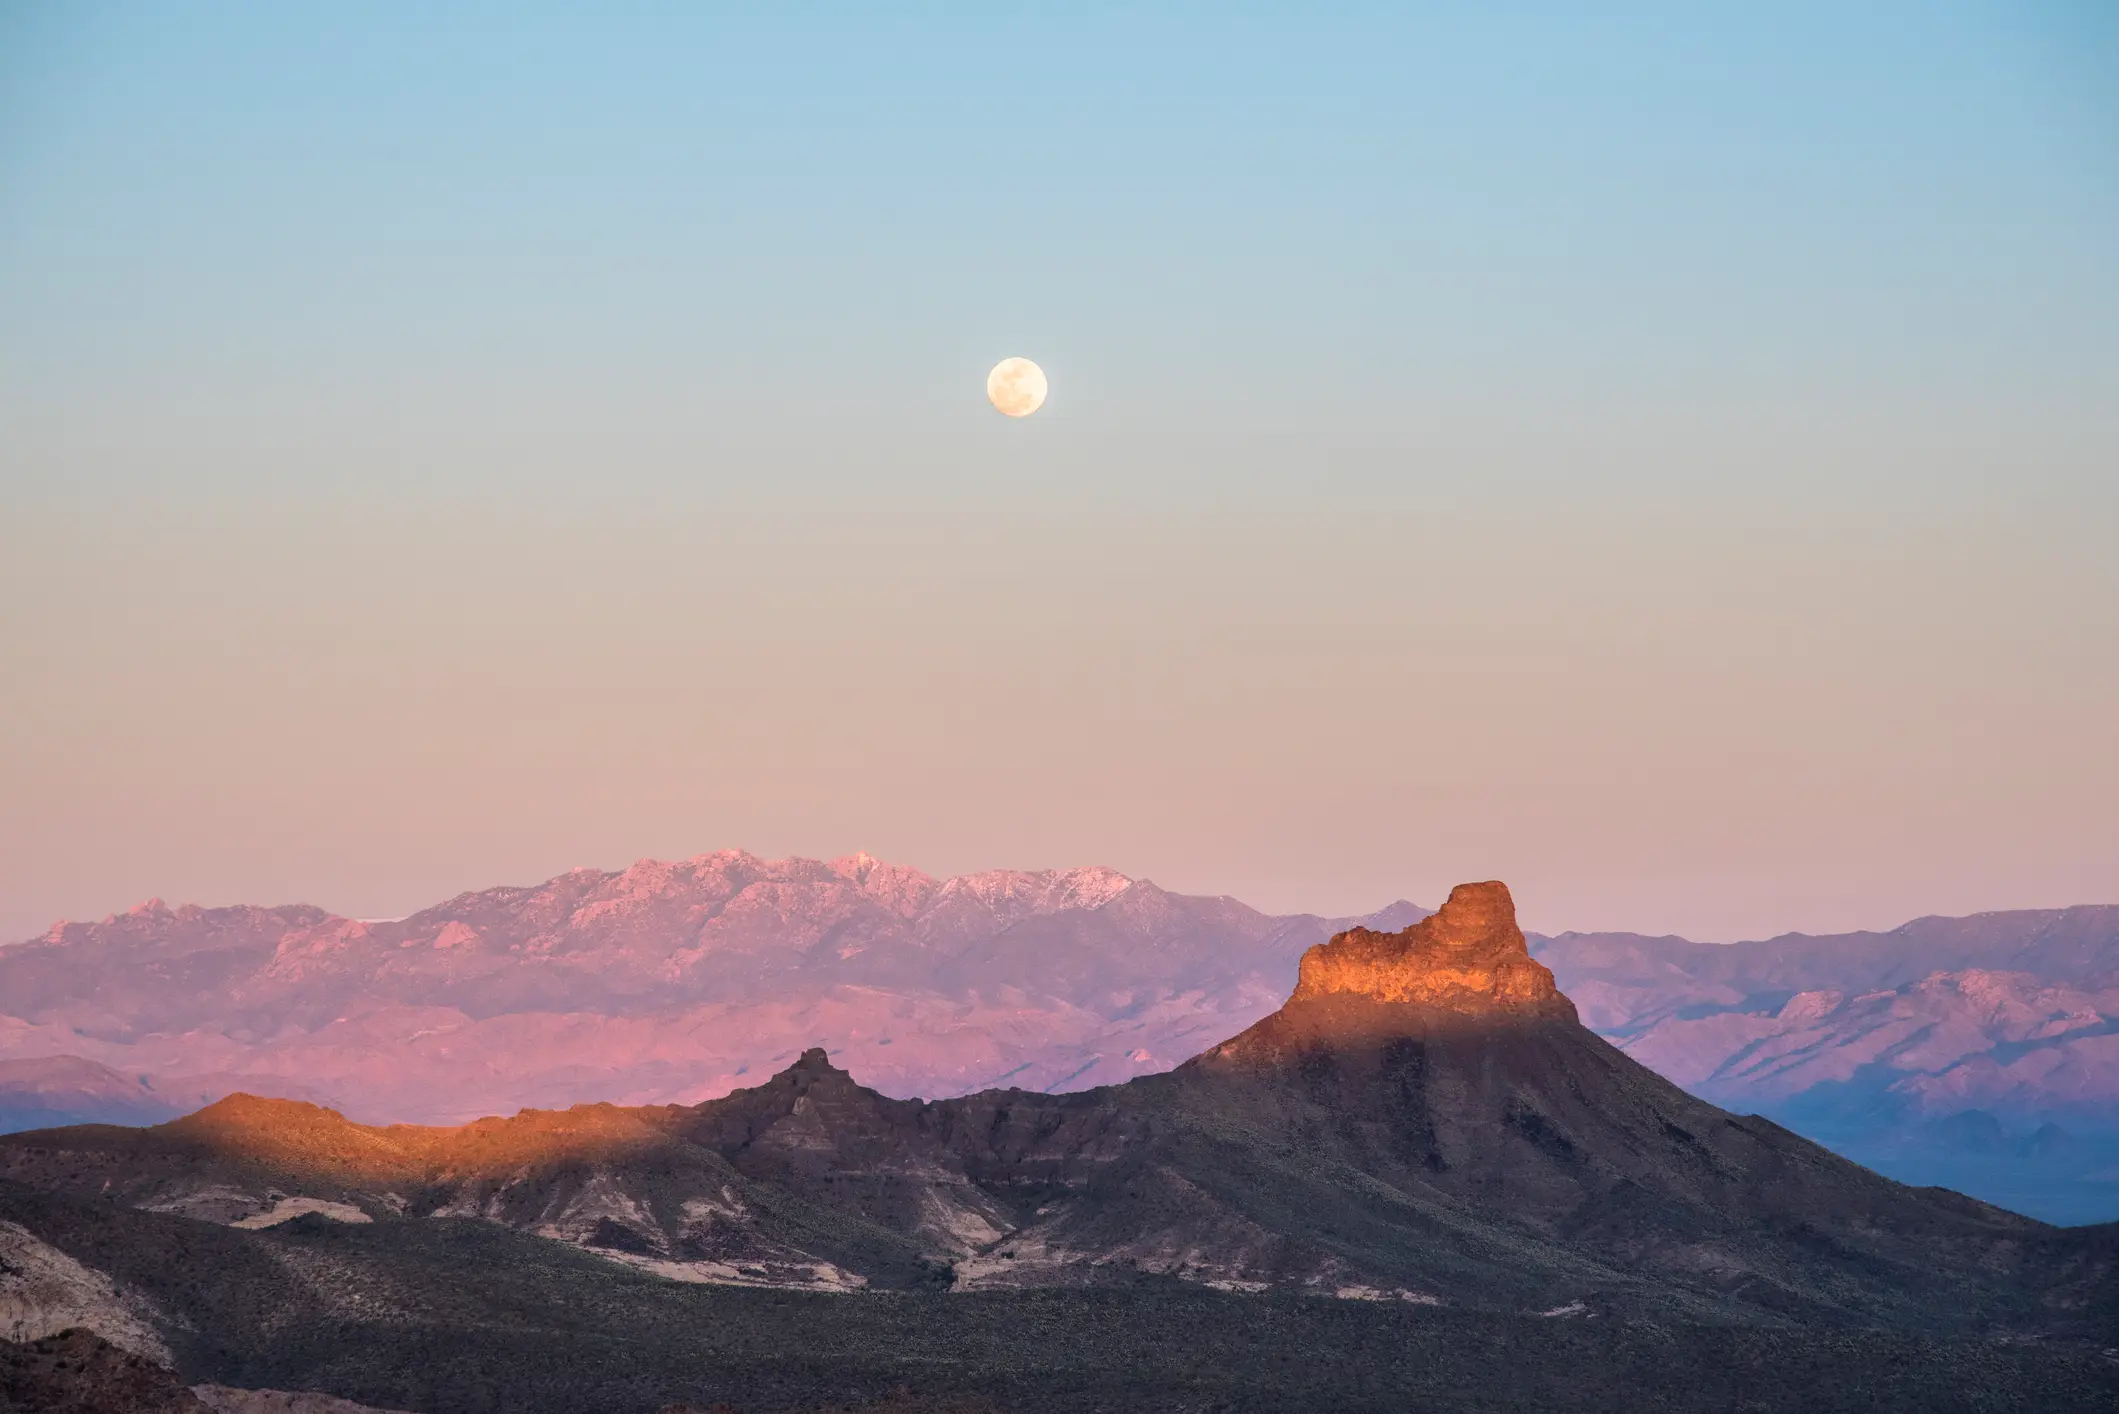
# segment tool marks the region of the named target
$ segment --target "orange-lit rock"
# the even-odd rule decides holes
[[[1517,925],[1512,897],[1505,883],[1490,881],[1457,885],[1440,911],[1401,931],[1387,933],[1356,927],[1306,951],[1300,961],[1299,981],[1291,1002],[1302,1002],[1347,993],[1385,1002],[1423,1004],[1474,1013],[1499,1008],[1551,1012],[1572,1017],[1573,1008],[1557,989],[1552,972],[1530,957],[1525,936]]]

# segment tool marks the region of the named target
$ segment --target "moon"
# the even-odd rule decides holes
[[[1026,417],[1037,411],[1046,399],[1048,384],[1044,371],[1035,363],[1022,357],[1010,357],[997,364],[990,372],[987,381],[987,394],[994,407],[1003,414],[1012,418]]]

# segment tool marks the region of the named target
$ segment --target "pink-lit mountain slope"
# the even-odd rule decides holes
[[[1164,1069],[1268,1015],[1285,994],[1302,951],[1352,922],[1400,928],[1426,912],[1403,902],[1361,920],[1266,916],[1232,899],[1176,895],[1105,869],[986,873],[941,880],[861,856],[826,863],[724,852],[675,863],[644,861],[620,873],[579,870],[538,885],[468,893],[400,921],[355,921],[311,907],[169,908],[156,901],[97,923],[69,923],[0,952],[0,1062],[71,1056],[98,1066],[73,1110],[45,1072],[30,1077],[36,1120],[164,1117],[236,1088],[327,1100],[360,1117],[440,1123],[578,1101],[695,1102],[753,1082],[821,1043],[890,1095],[951,1096],[998,1084],[1073,1090]]]
[[[2119,1122],[2119,906],[2098,906],[1916,920],[1890,932],[1818,937],[1798,935],[1723,946],[1621,934],[1567,934],[1533,944],[1594,1028],[1655,1069],[1715,1102],[1771,1110],[1802,1102],[1939,1117],[1982,1106],[2041,1121]]]
[[[2103,1221],[2119,1215],[2119,908],[2107,906],[1920,919],[1889,932],[1707,946],[1669,937],[1570,934],[1534,944],[1591,1025],[1633,1057],[1714,1103],[1771,1117],[1904,1181],[1953,1187],[2057,1222]]]

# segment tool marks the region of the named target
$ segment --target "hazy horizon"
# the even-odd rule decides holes
[[[721,849],[680,854],[648,855],[620,862],[581,863],[534,877],[512,877],[447,889],[397,913],[357,913],[311,897],[199,899],[150,894],[99,914],[58,918],[32,934],[0,940],[0,947],[35,940],[59,924],[98,921],[158,902],[173,909],[188,906],[215,908],[246,905],[264,907],[314,906],[335,916],[370,923],[395,923],[466,893],[541,885],[580,869],[616,875],[635,865],[649,862],[676,863],[724,852],[746,853],[769,864],[794,859],[830,864],[865,853],[879,862],[911,868],[936,879],[993,872],[1057,873],[1081,869],[1109,869],[1136,882],[1148,882],[1171,893],[1197,897],[1231,897],[1266,914],[1290,916],[1304,914],[1329,918],[1362,917],[1403,901],[1433,910],[1456,884],[1477,881],[1463,878],[1437,887],[1431,896],[1394,895],[1389,898],[1337,907],[1309,907],[1299,903],[1269,907],[1230,889],[1188,888],[1101,861],[1049,865],[991,864],[959,869],[927,869],[912,861],[890,858],[859,849],[823,853],[795,851],[769,853],[727,845]],[[1542,935],[1607,932],[1686,937],[1689,941],[1719,944],[1766,940],[1784,935],[1887,932],[1919,918],[2107,906],[2109,900],[2083,899],[2070,903],[2030,904],[1998,909],[1970,909],[1960,915],[1929,913],[1907,915],[1891,921],[1818,929],[1783,928],[1725,937],[1681,933],[1675,929],[1622,927],[1586,928],[1558,923],[1542,924],[1533,916],[1534,900],[1526,905],[1514,886],[1525,930]]]

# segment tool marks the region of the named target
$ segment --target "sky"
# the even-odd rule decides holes
[[[2119,901],[2119,16],[2101,3],[1681,5],[113,5],[0,3],[0,940],[139,902],[311,902],[354,916],[396,916],[466,889],[729,847],[827,857],[861,850],[936,873],[1096,864],[1275,910],[1355,911],[1499,876],[1539,930],[1620,928],[1714,939],[1892,925],[1922,914]],[[984,403],[986,370],[1017,354],[1047,370],[1049,403],[1018,422]]]

